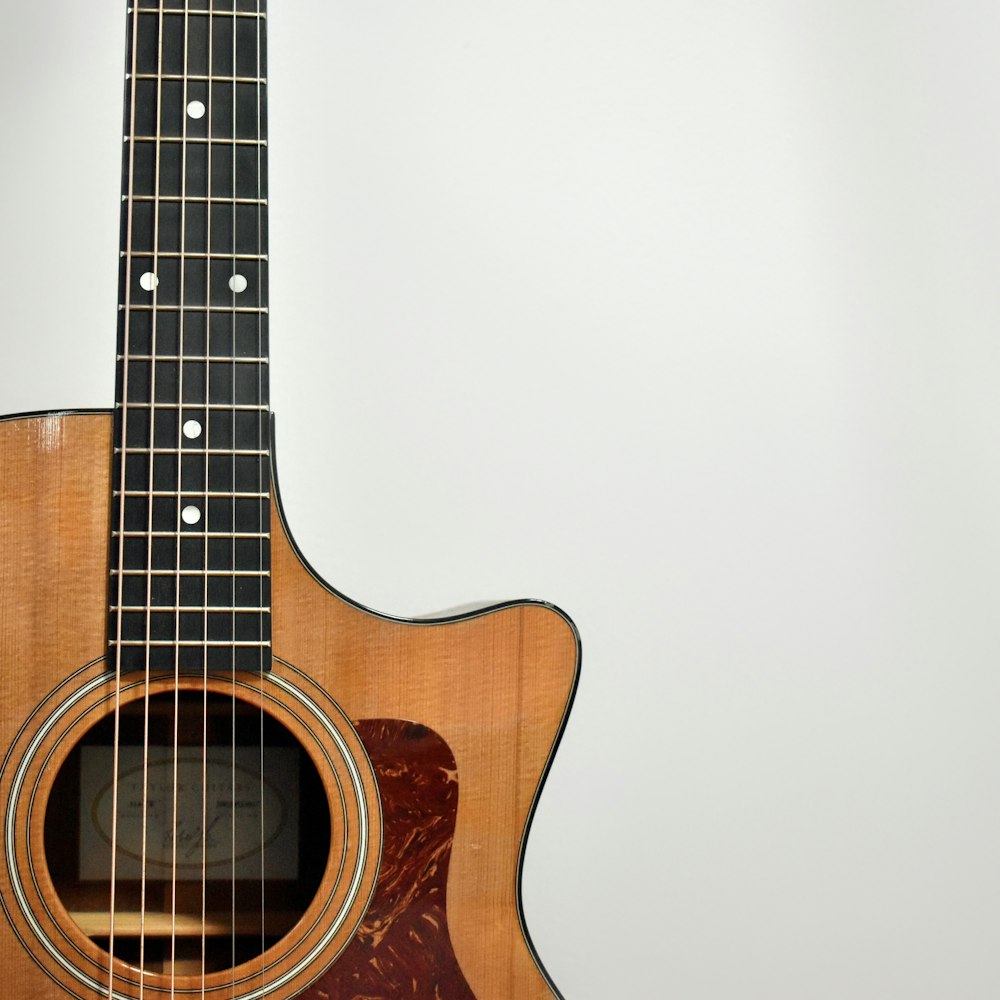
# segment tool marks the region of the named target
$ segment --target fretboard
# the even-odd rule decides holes
[[[258,0],[142,0],[129,8],[124,143],[109,636],[112,659],[125,671],[269,669],[270,661],[270,598],[265,11]]]

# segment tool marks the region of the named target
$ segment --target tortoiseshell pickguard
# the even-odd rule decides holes
[[[374,766],[382,801],[384,830],[383,857],[373,902],[354,939],[327,972],[303,994],[301,1000],[476,1000],[455,958],[448,930],[446,912],[446,884],[458,805],[458,774],[450,748],[435,732],[419,724],[395,720],[369,720],[354,724]]]

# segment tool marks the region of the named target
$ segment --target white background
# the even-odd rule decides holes
[[[306,557],[342,592],[394,614],[429,614],[472,601],[545,596],[572,614],[584,637],[583,684],[528,847],[524,892],[529,925],[545,962],[568,1000],[676,997],[692,1000],[993,1000],[1000,995],[1000,770],[998,372],[1000,7],[995,2],[578,0],[274,2],[271,17],[272,377],[281,482],[288,518]],[[112,403],[124,2],[6,3],[0,45],[3,356],[0,401],[5,412]]]

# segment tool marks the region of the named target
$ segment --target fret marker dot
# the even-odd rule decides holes
[[[245,276],[238,274],[234,274],[230,279],[228,283],[231,290],[235,293],[242,293],[248,286],[248,282]]]
[[[195,99],[187,105],[187,112],[190,117],[194,119],[201,119],[206,113],[206,107],[204,103]]]
[[[200,436],[202,429],[202,425],[196,420],[191,419],[185,422],[182,428],[184,436],[190,439],[194,439]]]
[[[181,513],[182,520],[187,524],[192,525],[198,523],[201,518],[201,511],[196,507],[192,505],[184,507]]]
[[[147,291],[152,291],[158,284],[158,278],[153,272],[145,272],[140,277],[139,281],[141,288]]]

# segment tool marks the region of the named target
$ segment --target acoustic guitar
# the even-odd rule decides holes
[[[0,725],[3,828],[0,940],[4,998],[98,1000],[541,1000],[558,994],[531,946],[519,901],[521,864],[532,812],[570,709],[581,648],[571,620],[551,605],[523,600],[439,620],[404,620],[362,608],[323,582],[299,553],[284,522],[275,483],[268,392],[268,303],[265,6],[262,0],[135,0],[128,12],[116,397],[113,411],[33,413],[0,420]]]

